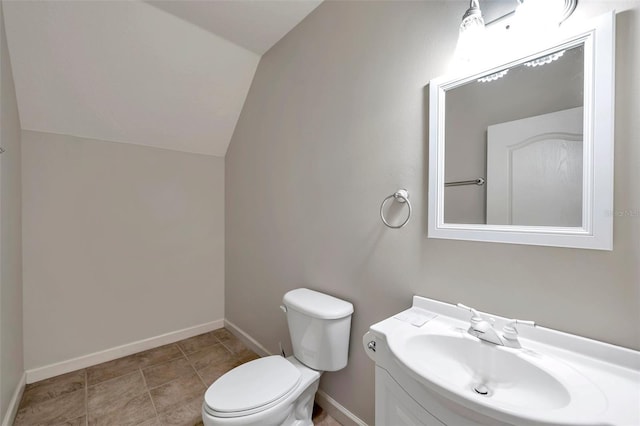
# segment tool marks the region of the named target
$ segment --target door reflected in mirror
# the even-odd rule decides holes
[[[562,49],[460,85],[445,92],[444,223],[571,227],[581,227],[583,223],[583,157],[584,55],[584,44],[567,49]]]

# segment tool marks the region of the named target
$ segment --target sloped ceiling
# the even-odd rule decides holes
[[[224,156],[255,72],[261,53],[273,45],[315,7],[299,8],[297,2],[271,1],[271,9],[264,7],[260,1],[171,1],[152,4],[136,1],[3,1],[5,24],[16,88],[21,124],[24,129],[136,144],[216,156]],[[298,12],[294,14],[281,11],[291,7]],[[260,11],[251,14],[251,3]],[[261,16],[265,24],[253,22]],[[225,3],[229,3],[229,11],[223,12]]]
[[[195,24],[255,53],[262,55],[320,4],[322,0],[271,0],[181,1],[149,0],[148,3]]]

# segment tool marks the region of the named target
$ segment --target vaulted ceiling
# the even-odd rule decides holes
[[[3,1],[4,16],[22,129],[62,134],[218,156],[225,154],[261,55],[272,46],[320,4],[321,0],[260,0],[203,1],[174,0],[166,1]]]

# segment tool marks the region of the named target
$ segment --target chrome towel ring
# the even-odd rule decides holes
[[[382,203],[380,209],[380,216],[383,222],[386,226],[390,228],[397,229],[404,227],[408,222],[411,216],[412,208],[409,199],[409,192],[405,189],[399,189],[393,194],[385,198]],[[384,209],[386,202],[392,198],[401,203],[405,203],[408,207],[408,214],[405,220],[399,225],[393,225],[389,224],[384,216]]]

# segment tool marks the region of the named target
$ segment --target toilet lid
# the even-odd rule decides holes
[[[262,407],[276,401],[294,389],[301,380],[301,373],[295,366],[281,356],[269,356],[252,361],[235,368],[222,376],[211,385],[205,394],[205,402],[209,409],[219,413],[230,413],[244,412]]]

